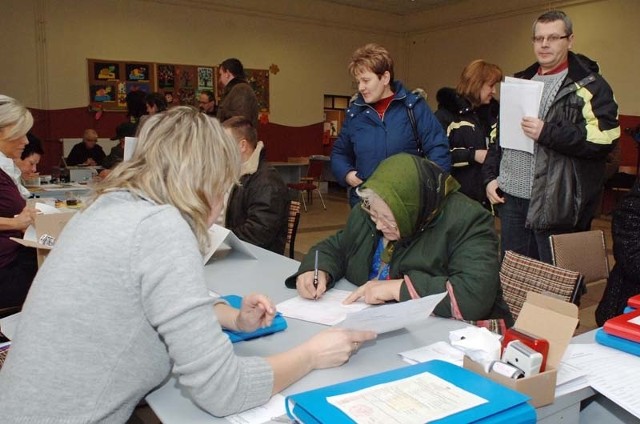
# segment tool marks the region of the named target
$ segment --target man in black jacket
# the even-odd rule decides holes
[[[243,116],[250,120],[254,128],[258,127],[259,104],[255,93],[247,81],[242,63],[236,58],[225,59],[220,65],[218,70],[219,78],[219,82],[224,88],[223,96],[217,111],[217,118],[222,122],[234,116]]]
[[[275,168],[268,165],[265,158],[264,144],[257,140],[257,133],[250,120],[244,117],[236,116],[223,122],[223,126],[227,131],[238,143],[241,154],[242,162],[240,184],[233,188],[228,199],[225,215],[225,227],[231,230],[241,239],[279,254],[283,254],[286,242],[289,202],[288,188]]]
[[[606,157],[620,137],[616,106],[611,88],[598,72],[598,65],[587,57],[569,52],[574,40],[572,24],[568,16],[559,10],[543,13],[534,23],[532,40],[537,62],[514,76],[544,82],[544,87],[538,117],[524,117],[521,123],[522,131],[534,141],[534,153],[492,146],[482,167],[488,200],[497,207],[501,221],[501,251],[511,250],[550,263],[552,260],[548,235],[588,230],[596,208],[600,192],[603,188]]]

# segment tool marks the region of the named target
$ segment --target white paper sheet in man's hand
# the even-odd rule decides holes
[[[372,307],[361,311],[348,314],[345,320],[336,326],[357,330],[369,330],[381,334],[403,328],[410,324],[426,319],[430,316],[435,308],[448,293],[444,292],[443,293],[432,295],[418,299]]]

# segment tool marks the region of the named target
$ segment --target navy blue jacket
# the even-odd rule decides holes
[[[373,105],[367,104],[359,93],[352,100],[346,112],[346,117],[339,135],[333,147],[331,155],[331,163],[333,174],[341,184],[346,185],[345,177],[350,172],[356,169],[358,178],[366,181],[381,161],[390,156],[402,152],[418,155],[417,145],[407,110],[413,109],[419,135],[424,155],[446,171],[450,171],[451,165],[448,140],[440,124],[431,111],[424,97],[419,91],[408,92],[399,80],[391,84],[394,97],[381,120]]]

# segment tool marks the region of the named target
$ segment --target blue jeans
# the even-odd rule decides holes
[[[501,223],[501,253],[503,257],[506,250],[510,250],[523,255],[551,264],[552,258],[549,237],[553,232],[549,231],[535,231],[525,227],[527,214],[529,206],[529,200],[520,198],[504,193],[505,203],[497,206],[498,215]]]

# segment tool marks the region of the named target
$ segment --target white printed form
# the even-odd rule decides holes
[[[352,292],[344,290],[333,289],[328,291],[318,300],[310,300],[297,296],[277,304],[277,310],[286,317],[327,325],[334,325],[346,319],[347,313],[359,311],[371,306],[361,301],[346,305],[341,302]]]
[[[327,398],[328,402],[338,408],[356,422],[360,424],[420,424],[443,418],[488,402],[487,400],[464,390],[430,373],[426,372],[403,379],[370,387],[359,391]]]

